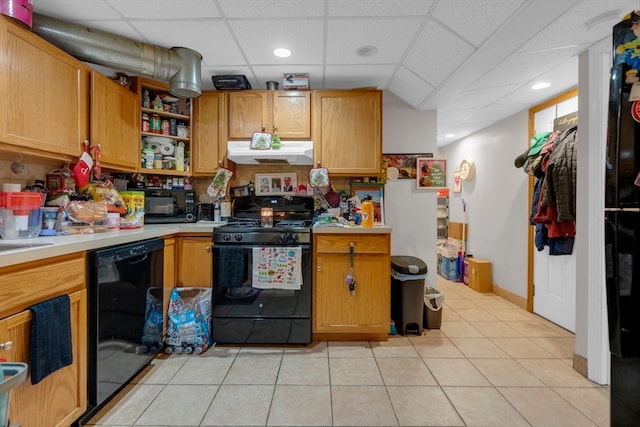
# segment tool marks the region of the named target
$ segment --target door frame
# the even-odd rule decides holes
[[[533,313],[534,279],[534,250],[533,252],[535,233],[535,226],[528,224],[528,238],[527,261],[527,300],[526,305],[527,311]],[[543,103],[535,106],[529,109],[528,126],[529,139],[527,141],[527,145],[535,133],[535,114],[538,112],[572,98],[578,96],[578,89],[574,88],[550,99]],[[532,200],[535,181],[533,176],[529,176],[528,181],[528,208],[527,212],[531,212]]]

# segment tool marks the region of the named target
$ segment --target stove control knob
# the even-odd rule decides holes
[[[235,240],[238,241],[242,241],[243,237],[243,235],[241,234],[236,234],[235,236]]]
[[[230,241],[231,239],[231,235],[229,234],[224,234],[223,237],[222,237],[224,241]]]
[[[289,238],[289,233],[281,233],[280,237],[280,241],[283,242],[287,242]]]
[[[291,233],[290,238],[292,242],[297,242],[299,237],[297,233]]]

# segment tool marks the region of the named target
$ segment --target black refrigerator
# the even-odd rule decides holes
[[[633,83],[639,80],[640,58],[640,15],[632,12],[613,28],[613,65],[611,69],[605,173],[605,247],[607,300],[611,362],[610,404],[611,414],[611,426],[640,426],[640,101],[630,101]]]

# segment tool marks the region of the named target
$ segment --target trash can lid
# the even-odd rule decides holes
[[[400,273],[405,274],[418,275],[427,273],[427,265],[420,259],[416,257],[410,256],[391,256],[391,265],[392,269]]]

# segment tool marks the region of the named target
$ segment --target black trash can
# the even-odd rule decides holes
[[[427,270],[427,266],[421,259],[411,256],[391,256],[391,316],[399,333],[406,336],[407,330],[411,330],[420,335],[422,331],[424,303],[425,282]]]

